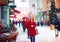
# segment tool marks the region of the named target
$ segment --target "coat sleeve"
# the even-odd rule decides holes
[[[29,21],[26,21],[25,25],[28,29],[29,25]]]
[[[54,21],[55,28],[59,28],[59,21],[55,20],[57,21]]]
[[[36,23],[34,21],[34,27],[33,25],[34,29],[36,27]]]

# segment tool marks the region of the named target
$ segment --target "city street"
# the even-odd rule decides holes
[[[0,0],[0,42],[60,42],[60,0]],[[30,38],[28,38],[28,33],[29,35]]]
[[[39,34],[40,35],[36,35],[36,42],[60,42],[60,36],[56,37],[55,36],[55,31],[54,30],[50,30],[50,27],[46,26],[40,27],[42,26],[38,26],[35,28],[38,28]],[[16,30],[20,33],[19,34],[17,38],[17,42],[30,42],[30,39],[27,38],[27,29],[26,32],[23,32],[22,29],[22,25],[20,28],[17,26],[18,29]]]

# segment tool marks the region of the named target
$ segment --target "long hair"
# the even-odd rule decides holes
[[[30,18],[31,21],[35,21],[35,19],[34,15],[31,15]]]

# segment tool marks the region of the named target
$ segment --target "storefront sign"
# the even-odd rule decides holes
[[[7,0],[0,0],[0,6],[5,6],[9,3],[8,2]]]

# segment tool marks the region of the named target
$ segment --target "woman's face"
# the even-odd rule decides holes
[[[34,21],[34,17],[31,16],[30,19],[32,21]]]
[[[34,15],[32,13],[30,16],[30,20],[33,21],[35,20]]]

